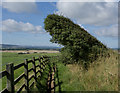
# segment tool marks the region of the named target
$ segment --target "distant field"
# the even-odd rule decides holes
[[[60,55],[59,51],[50,51],[44,50],[43,49],[44,53],[40,51],[42,51],[42,50],[38,51],[40,50],[37,51],[39,53],[32,53],[36,51],[33,50],[30,50],[30,54],[17,54],[20,52],[25,52],[23,51],[12,51],[4,52],[6,51],[2,52],[2,69],[4,69],[6,64],[9,63],[13,62],[14,64],[14,65],[24,62],[25,59],[32,59],[32,57],[37,57],[45,55],[49,56],[53,56]]]
[[[42,53],[59,53],[59,51],[55,50],[3,50],[5,51],[0,51],[1,52],[11,52],[15,53],[24,52],[35,53],[33,52]]]

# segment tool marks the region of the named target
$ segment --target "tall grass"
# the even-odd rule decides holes
[[[64,83],[61,86],[61,90],[64,91],[118,91],[118,53],[116,51],[114,52],[111,50],[107,51],[110,53],[110,57],[101,57],[92,63],[91,64],[88,69],[88,71],[85,71],[85,70],[81,65],[77,64],[70,64],[66,66],[62,65],[64,64],[59,64],[58,67],[59,71],[60,81]]]

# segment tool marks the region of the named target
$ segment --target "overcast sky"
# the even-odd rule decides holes
[[[117,48],[118,46],[118,3],[116,2],[108,2],[108,0],[102,0],[105,2],[64,2],[64,0],[59,0],[56,2],[36,2],[33,0],[31,1],[33,2],[6,2],[2,3],[2,43],[5,44],[11,44],[24,45],[43,46],[58,46],[57,44],[53,44],[49,41],[51,37],[48,33],[45,32],[44,27],[44,20],[47,16],[49,14],[54,14],[52,13],[61,14],[69,18],[73,21],[78,24],[85,29],[92,35],[94,36],[104,44],[111,48]]]

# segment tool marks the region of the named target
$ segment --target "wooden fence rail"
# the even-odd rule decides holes
[[[40,56],[40,57],[35,59],[35,58],[34,56],[32,60],[30,60],[26,59],[24,63],[19,64],[15,66],[14,65],[13,63],[7,64],[6,66],[6,70],[1,72],[0,73],[0,79],[1,79],[6,76],[7,78],[7,84],[6,88],[1,91],[1,93],[7,93],[5,92],[10,93],[14,93],[15,91],[15,85],[23,78],[25,78],[25,83],[16,91],[17,93],[21,92],[24,87],[26,89],[24,90],[28,93],[30,88],[31,87],[33,86],[37,79],[37,75],[40,71],[40,73],[42,72],[41,69],[42,71],[45,67],[45,66],[49,61],[49,57],[45,56]],[[19,68],[23,67],[24,65],[24,73],[20,75],[20,76],[15,79],[14,78],[14,71],[18,69]],[[29,69],[28,68],[28,64],[31,63],[33,64],[33,67]],[[34,73],[29,79],[29,74],[32,70]],[[29,85],[29,81],[33,78],[34,78],[34,81],[30,84]],[[36,61],[39,61],[39,64],[37,65],[36,66]],[[36,72],[36,68],[39,68],[38,72],[37,70]],[[38,78],[40,76],[39,74]]]

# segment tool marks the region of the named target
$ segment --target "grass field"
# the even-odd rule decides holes
[[[14,63],[14,65],[16,65],[20,63],[24,62],[25,59],[32,59],[32,57],[36,57],[39,58],[37,57],[45,55],[50,56],[56,56],[60,54],[61,53],[39,53],[25,54],[20,54],[12,52],[11,53],[9,52],[3,52],[2,55],[2,70],[6,69],[5,68],[5,65],[8,63]]]
[[[98,59],[91,64],[88,71],[85,71],[81,65],[77,64],[72,64],[66,65],[66,66],[57,59],[51,59],[52,62],[56,62],[58,71],[57,73],[58,75],[60,85],[57,80],[56,81],[56,85],[58,85],[56,88],[56,91],[118,91],[118,57],[119,59],[118,54],[116,51],[114,53],[111,49],[110,53],[110,57],[103,57]],[[12,53],[4,52],[2,55],[2,70],[4,70],[6,64],[12,62],[16,65],[20,63],[24,62],[25,59],[32,59],[33,56],[36,57],[43,55],[52,56],[60,55],[60,53],[37,53],[20,55],[16,53]],[[20,74],[24,72],[24,68],[21,68],[16,71],[15,72],[15,78],[19,76]],[[15,87],[16,90],[21,86],[24,81],[24,79],[22,79]],[[5,88],[6,84],[6,78],[1,79],[3,80],[2,84],[2,88]],[[42,83],[45,87],[46,82],[44,79],[40,82],[44,82]],[[33,64],[29,64],[29,69],[32,65]],[[35,86],[33,89],[33,90],[37,90]],[[47,67],[45,72],[48,73]],[[42,77],[47,77],[47,75],[45,75]],[[33,73],[29,74],[32,75]],[[33,81],[32,79],[31,82]],[[38,64],[37,62],[36,64]]]
[[[2,70],[5,70],[6,66],[6,64],[10,63],[14,63],[14,65],[16,65],[24,62],[25,59],[32,59],[32,57],[34,57],[38,58],[40,56],[46,56],[44,55],[51,56],[56,56],[61,54],[59,53],[39,53],[25,54],[19,54],[15,52],[16,53],[12,52],[3,52],[2,55]],[[17,71],[16,69],[14,73],[15,77],[13,78],[16,78],[21,74],[24,72],[24,67],[19,68]],[[2,88],[3,90],[6,86],[6,78],[5,76],[2,80],[2,84],[1,82],[2,86]],[[21,86],[24,81],[24,79],[22,79],[23,82],[20,81],[17,85],[16,83],[15,89],[17,89]],[[28,66],[29,70],[32,66],[32,65],[31,62]],[[36,62],[36,66],[38,63],[39,62]],[[31,75],[33,74],[32,72]],[[31,82],[33,81],[32,79]]]

